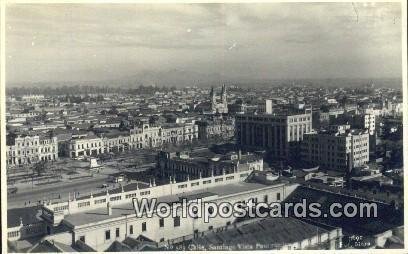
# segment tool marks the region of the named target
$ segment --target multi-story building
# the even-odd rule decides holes
[[[41,220],[37,224],[42,225],[40,232],[46,237],[41,240],[52,242],[57,246],[66,246],[72,250],[105,251],[116,244],[134,242],[141,237],[154,243],[154,247],[162,247],[182,242],[190,238],[197,237],[204,232],[220,229],[233,224],[239,219],[233,216],[224,218],[217,213],[206,222],[204,216],[171,216],[164,218],[159,217],[155,209],[152,215],[139,215],[135,213],[133,201],[135,197],[139,199],[145,198],[149,200],[155,199],[169,203],[172,210],[185,199],[189,202],[201,199],[205,202],[211,202],[215,203],[228,202],[232,204],[236,202],[281,202],[297,188],[297,184],[284,182],[279,180],[268,180],[268,174],[264,174],[263,180],[253,181],[244,181],[252,176],[253,170],[248,170],[217,176],[204,177],[183,182],[177,182],[172,178],[169,184],[157,185],[153,182],[148,186],[140,186],[135,183],[127,185],[121,188],[93,194],[77,199],[72,197],[67,201],[55,203],[46,203],[42,208]],[[22,225],[18,225],[9,229],[9,240],[14,241],[23,238],[21,234]]]
[[[132,137],[128,132],[115,130],[115,131],[104,133],[100,135],[103,137],[104,152],[121,152],[132,149],[133,148],[132,141]]]
[[[195,121],[198,126],[198,139],[204,140],[206,139],[210,139],[216,137],[220,137],[226,139],[228,139],[234,136],[235,132],[235,124],[233,119],[221,120],[223,119],[216,119],[212,120],[205,120]]]
[[[350,129],[350,125],[340,125],[336,126],[331,126],[326,130],[318,132],[313,132],[305,134],[302,143],[301,155],[303,161],[309,164],[319,165],[322,168],[332,170],[350,171],[353,168],[365,165],[369,159],[369,135],[368,130],[362,130]]]
[[[191,142],[196,139],[198,138],[198,126],[194,124],[163,124],[161,127],[161,133],[162,143],[165,144],[180,144],[184,142]]]
[[[105,150],[105,145],[102,139],[102,138],[97,136],[92,133],[88,133],[87,136],[82,136],[77,138],[73,138],[70,142],[69,147],[69,154],[71,158],[76,158],[84,156],[95,156],[101,153],[107,152],[106,148]]]
[[[223,155],[215,154],[212,156],[189,156],[189,154],[181,152],[174,152],[160,151],[158,155],[158,165],[159,175],[163,178],[174,177],[178,181],[189,179],[196,179],[201,176],[204,177],[214,176],[249,170],[254,170],[263,171],[263,159],[253,154],[241,154],[241,150],[237,153],[233,152]]]
[[[356,114],[344,113],[335,118],[330,119],[330,124],[333,125],[350,124],[351,128],[360,129],[368,129],[370,135],[374,135],[376,130],[376,116],[373,114]]]
[[[149,148],[158,147],[162,144],[161,129],[163,129],[159,126],[155,126],[147,124],[142,124],[141,126],[137,127],[132,132],[136,133],[142,137],[142,147],[140,148]]]
[[[312,114],[310,109],[305,109],[301,111],[287,111],[279,113],[278,112],[274,113],[269,108],[264,111],[273,113],[256,114],[248,114],[236,115],[236,136],[238,144],[244,147],[266,150],[275,158],[289,158],[292,152],[295,151],[297,146],[302,139],[304,134],[310,132],[312,129]]]
[[[85,136],[75,137],[70,141],[69,148],[70,152],[69,153],[70,157],[75,158],[82,156],[95,156],[102,153],[115,152],[122,152],[127,150],[159,147],[165,143],[179,144],[185,142],[191,142],[198,138],[198,126],[194,124],[167,124],[163,126],[151,126],[148,124],[144,124],[129,131],[121,131],[114,129],[106,132],[102,132],[97,135],[91,132]]]
[[[312,112],[312,125],[313,129],[319,129],[322,127],[327,127],[329,124],[331,117],[330,119],[330,114],[327,112],[322,112],[321,110],[317,110]]]
[[[369,135],[374,135],[376,130],[376,116],[373,114],[364,114],[362,115],[355,115],[353,116],[352,127],[355,128],[364,129],[368,129],[369,133]]]
[[[58,159],[58,144],[57,137],[43,134],[27,135],[19,135],[16,137],[8,137],[6,149],[6,160],[8,166],[16,166],[35,163],[39,161],[54,161]]]

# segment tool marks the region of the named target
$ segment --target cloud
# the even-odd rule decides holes
[[[10,57],[7,62],[7,74],[9,82],[18,81],[100,79],[108,79],[112,77],[131,76],[135,72],[159,70],[164,72],[169,68],[180,68],[204,74],[220,69],[223,74],[232,78],[240,76],[255,78],[259,75],[271,78],[281,78],[302,75],[302,68],[311,77],[350,76],[401,76],[401,68],[393,63],[401,61],[401,6],[397,3],[354,4],[348,3],[261,3],[257,4],[76,4],[8,5],[6,12],[6,51]],[[338,67],[352,65],[354,69]],[[378,64],[378,55],[384,63]],[[233,48],[235,54],[227,54]],[[388,64],[396,67],[384,68]],[[356,9],[359,17],[356,23]],[[311,65],[318,66],[312,70]]]

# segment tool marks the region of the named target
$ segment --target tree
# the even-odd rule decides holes
[[[33,170],[36,174],[37,172],[37,176],[41,176],[45,171],[46,167],[46,162],[44,161],[41,161],[37,162],[34,166]]]

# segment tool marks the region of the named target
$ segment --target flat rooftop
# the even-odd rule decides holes
[[[181,202],[182,198],[187,198],[188,200],[192,200],[196,198],[203,198],[213,196],[217,196],[218,198],[230,195],[267,188],[273,188],[287,183],[280,181],[276,181],[276,184],[271,185],[267,184],[241,182],[224,185],[223,186],[211,187],[204,190],[200,190],[177,194],[178,195],[168,195],[159,197],[157,202],[163,202],[170,203]],[[106,206],[78,213],[65,215],[64,220],[65,221],[74,226],[79,226],[102,221],[115,219],[129,215],[133,217],[136,216],[133,206],[133,202],[130,198],[128,202],[116,205],[111,202],[112,208],[112,215],[108,215]]]
[[[8,209],[7,212],[7,226],[8,228],[15,227],[20,225],[20,218],[21,218],[24,225],[32,224],[37,223],[41,221],[38,217],[37,215],[40,211],[40,209],[36,207],[25,207],[23,208],[18,208]]]

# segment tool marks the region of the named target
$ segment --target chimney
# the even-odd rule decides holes
[[[112,208],[110,204],[110,202],[108,202],[107,205],[107,213],[110,217],[112,214]]]

